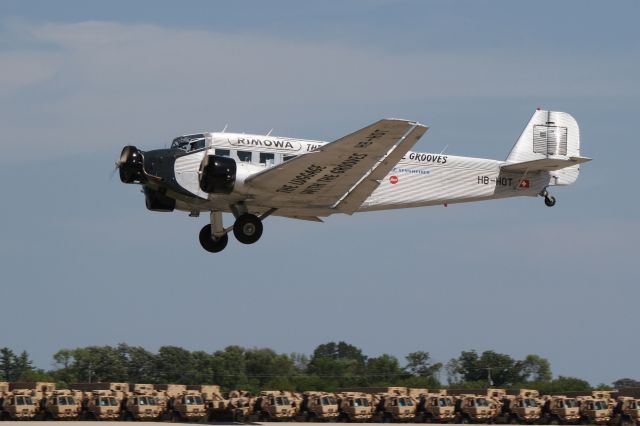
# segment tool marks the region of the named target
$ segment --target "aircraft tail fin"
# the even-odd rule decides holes
[[[550,185],[568,185],[573,183],[577,180],[579,173],[579,164],[591,160],[580,155],[580,137],[578,124],[570,114],[562,112],[540,110],[536,110],[516,143],[506,159],[507,163],[504,167],[517,168],[518,163],[522,165],[547,165],[547,169],[529,169],[529,171],[540,171],[545,170],[550,173]],[[550,162],[562,163],[564,167],[548,167]]]

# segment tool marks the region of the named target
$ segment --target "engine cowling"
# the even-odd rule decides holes
[[[233,191],[236,180],[237,165],[234,159],[215,155],[206,155],[200,166],[200,172],[199,185],[201,190],[207,193],[229,194]]]
[[[119,161],[116,163],[119,170],[120,178],[123,183],[129,183],[141,182],[144,180],[143,165],[143,152],[138,149],[134,146],[125,146],[122,151]]]
[[[176,201],[175,199],[171,198],[160,192],[145,186],[144,189],[145,198],[145,202],[147,209],[152,211],[159,212],[171,212],[175,209]]]

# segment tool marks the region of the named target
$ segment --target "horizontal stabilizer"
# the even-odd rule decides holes
[[[567,158],[551,158],[541,159],[517,163],[508,163],[501,166],[501,171],[507,172],[520,173],[547,171],[554,171],[577,165],[591,161],[591,158],[585,157],[569,157]]]

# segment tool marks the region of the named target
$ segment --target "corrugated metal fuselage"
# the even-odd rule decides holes
[[[500,172],[500,167],[504,161],[454,156],[445,154],[422,153],[410,151],[404,157],[382,181],[379,186],[360,207],[358,211],[371,211],[459,203],[517,196],[535,196],[550,184],[550,174],[544,171],[527,175]],[[276,167],[291,156],[309,154],[322,146],[325,142],[265,136],[228,133],[209,133],[207,137],[207,148],[179,157],[175,163],[175,174],[177,183],[193,196],[177,195],[176,208],[187,211],[208,211],[212,210],[229,211],[232,204],[243,200],[251,210],[258,211],[279,207],[252,203],[251,188],[244,188],[241,178],[261,171],[268,167]],[[228,155],[237,160],[239,178],[236,189],[229,195],[208,194],[201,191],[198,184],[198,169],[205,154],[209,154],[219,154]],[[326,216],[340,211],[329,209],[281,209],[274,214],[285,216]],[[247,159],[246,153],[251,153],[251,161],[242,161]]]

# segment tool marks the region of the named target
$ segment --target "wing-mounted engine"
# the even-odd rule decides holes
[[[199,180],[199,185],[201,190],[207,193],[225,194],[229,194],[233,191],[236,180],[237,168],[236,161],[232,158],[214,155],[205,155],[200,167]]]

